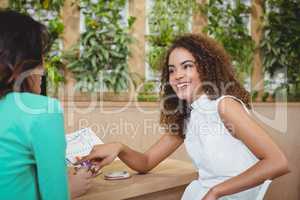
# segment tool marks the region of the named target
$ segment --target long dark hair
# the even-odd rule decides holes
[[[160,123],[167,128],[167,130],[180,135],[183,139],[185,136],[184,132],[185,130],[186,121],[189,117],[190,111],[189,106],[186,101],[179,99],[169,83],[169,72],[168,65],[169,57],[172,51],[177,48],[183,48],[187,50],[192,54],[196,61],[197,70],[199,74],[202,83],[210,83],[208,84],[203,84],[201,90],[207,95],[209,99],[214,100],[223,95],[232,95],[242,100],[248,108],[251,108],[249,103],[250,95],[237,80],[229,56],[221,45],[214,40],[206,36],[198,34],[185,34],[185,35],[177,37],[167,51],[161,63],[162,72],[161,77],[161,96],[163,103],[163,108],[161,112]]]
[[[27,79],[22,81],[19,88],[13,88],[16,82],[22,73],[36,68],[43,64],[43,57],[50,47],[49,36],[48,32],[45,26],[26,15],[9,10],[0,10],[0,98],[13,91],[26,92],[34,92],[32,87]]]

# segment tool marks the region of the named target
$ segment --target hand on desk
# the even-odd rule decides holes
[[[111,163],[116,159],[120,152],[122,147],[123,146],[118,143],[111,143],[107,144],[103,144],[94,146],[94,147],[88,156],[83,157],[79,162],[83,162],[88,160],[92,162],[92,164],[96,165],[98,169],[98,170],[105,166],[110,164]]]
[[[91,172],[83,168],[76,171],[74,169],[70,168],[69,169],[69,184],[71,199],[76,198],[84,194],[88,191],[91,186],[92,176]]]

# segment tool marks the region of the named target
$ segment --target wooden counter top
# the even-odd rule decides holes
[[[192,164],[186,162],[175,160],[167,159],[147,174],[140,175],[135,172],[131,170],[123,163],[119,160],[114,162],[110,165],[104,168],[103,169],[103,173],[116,170],[126,170],[131,173],[132,177],[130,179],[109,181],[104,179],[102,174],[96,177],[93,181],[93,185],[87,194],[75,200],[111,200],[132,199],[136,199],[141,196],[177,188],[184,186],[184,188],[193,180],[197,179],[198,175],[195,169]]]

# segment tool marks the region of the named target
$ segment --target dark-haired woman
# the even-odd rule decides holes
[[[50,98],[38,95],[41,91],[41,76],[43,72],[43,56],[48,48],[48,34],[46,28],[41,24],[37,22],[30,17],[12,11],[0,10],[0,200],[36,200],[40,199],[47,200],[65,200],[69,199],[69,193],[67,171],[65,160],[65,151],[66,145],[65,141],[63,116],[60,104],[57,100]],[[82,178],[75,177],[71,175],[71,180],[80,181],[84,182]],[[74,193],[78,192],[75,187],[70,189]]]
[[[112,162],[117,156],[130,167],[139,172],[145,173],[152,169],[184,143],[188,152],[199,172],[199,179],[192,182],[186,189],[183,195],[182,200],[257,200],[263,193],[269,183],[268,179],[273,179],[288,172],[287,160],[281,151],[274,143],[267,134],[252,118],[247,109],[251,109],[249,102],[249,94],[236,80],[229,58],[222,47],[212,39],[203,36],[190,34],[177,38],[167,52],[162,68],[162,99],[164,107],[161,113],[161,124],[167,127],[168,132],[154,145],[145,153],[139,153],[120,143],[114,143],[97,146],[86,159],[92,160],[101,167]]]

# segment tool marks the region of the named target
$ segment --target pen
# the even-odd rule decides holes
[[[67,164],[69,164],[73,166],[74,166],[74,163],[71,162],[70,159],[66,158]]]

